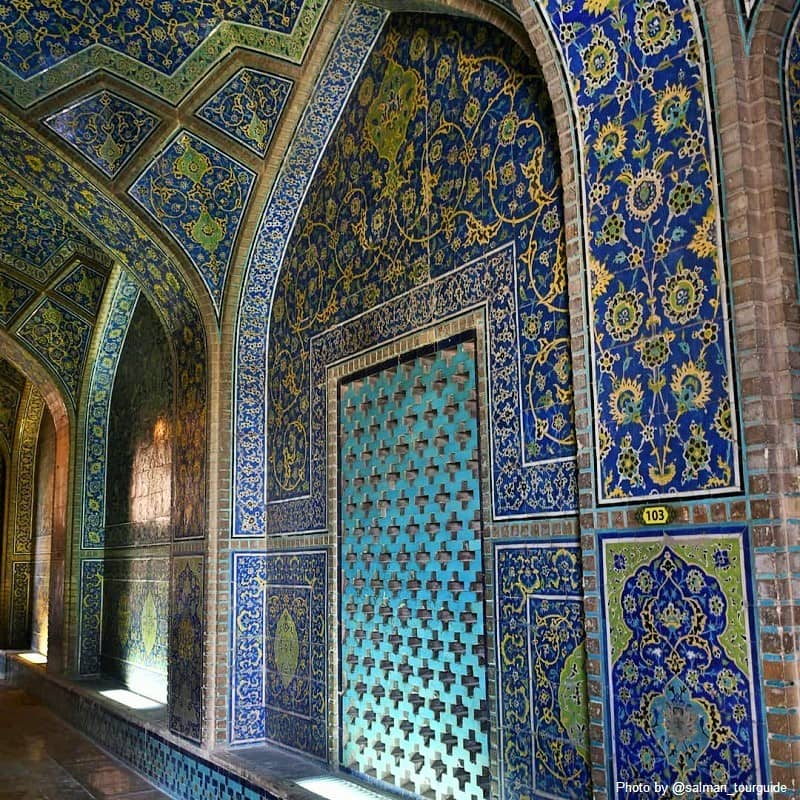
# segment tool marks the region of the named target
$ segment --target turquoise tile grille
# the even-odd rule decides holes
[[[342,573],[342,762],[344,769],[423,797],[468,799],[488,797],[490,776],[485,652],[475,352],[473,342],[460,342],[382,368],[368,376],[355,378],[340,387]]]

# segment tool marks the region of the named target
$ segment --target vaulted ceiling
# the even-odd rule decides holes
[[[0,327],[55,373],[74,406],[97,315],[121,246],[106,241],[101,212],[81,214],[82,203],[59,200],[53,182],[75,173],[74,196],[101,195],[150,239],[170,263],[179,265],[205,317],[221,324],[232,313],[258,219],[337,30],[350,4],[345,0],[124,0],[115,2],[5,0],[0,5],[0,113],[8,126],[18,123],[37,144],[23,157],[10,157],[0,149]],[[54,172],[43,152],[70,166]],[[495,0],[495,5],[512,11],[512,0]]]

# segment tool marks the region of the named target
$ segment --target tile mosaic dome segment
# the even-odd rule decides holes
[[[46,282],[63,264],[62,257],[65,250],[72,252],[76,249],[91,248],[91,244],[87,237],[68,222],[47,199],[31,190],[11,172],[0,169],[0,262],[41,283]]]
[[[55,4],[38,0],[11,0],[0,7],[0,45],[6,66],[21,78],[29,78],[95,46],[100,45],[152,68],[170,74],[180,67],[207,38],[224,22],[238,23],[284,34],[292,32],[303,4],[302,0],[258,0],[248,4],[226,0],[185,0],[178,2],[167,0],[125,0],[119,3],[74,1]]]
[[[45,119],[44,124],[77,150],[91,163],[109,177],[114,177],[157,126],[159,119],[144,109],[108,91],[101,91]]]
[[[301,64],[329,0],[258,0],[252,3],[235,3],[230,0],[175,2],[168,0],[153,0],[87,3],[83,2],[51,3],[46,0],[10,0],[0,3],[0,92],[24,108],[98,70],[128,81],[175,105],[217,64],[238,47],[297,64]]]
[[[255,173],[204,141],[184,130],[179,132],[162,154],[139,177],[129,191],[131,196],[178,241],[202,277],[218,313],[237,235],[255,179]]]
[[[243,68],[198,110],[197,115],[243,144],[258,155],[264,157],[294,82],[273,74]]]

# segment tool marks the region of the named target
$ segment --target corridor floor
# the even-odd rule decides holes
[[[88,739],[66,724],[30,695],[0,680],[0,800],[148,800],[168,800],[169,796],[157,790],[144,779],[105,753]]]

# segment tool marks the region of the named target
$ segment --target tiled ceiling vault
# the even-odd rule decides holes
[[[17,122],[57,158],[77,169],[73,196],[96,192],[123,210],[184,273],[203,316],[221,324],[232,276],[246,264],[251,232],[274,175],[325,54],[315,55],[314,46],[326,49],[332,37],[320,31],[337,29],[349,5],[339,0],[259,0],[245,4],[225,0],[180,2],[143,0],[106,4],[11,0],[0,11],[0,113]],[[50,190],[56,174],[34,157],[0,160],[0,328],[21,344],[55,375],[68,401],[77,407],[84,369],[105,292],[113,290],[112,270],[119,261],[119,248],[104,240],[96,219],[67,213]]]
[[[19,124],[40,143],[30,153],[52,151],[59,163],[68,163],[79,177],[65,194],[76,198],[88,192],[114,204],[152,239],[153,244],[183,271],[202,315],[213,325],[233,316],[242,274],[248,266],[259,219],[330,47],[354,0],[258,0],[245,4],[228,0],[126,0],[113,4],[50,2],[46,0],[10,0],[0,8],[0,113]],[[0,159],[0,326],[53,373],[67,400],[76,408],[102,299],[117,282],[109,277],[120,260],[119,247],[103,239],[104,226],[93,213],[75,217],[51,191],[65,173],[37,155],[21,159]],[[516,18],[512,0],[490,0],[494,7]]]

